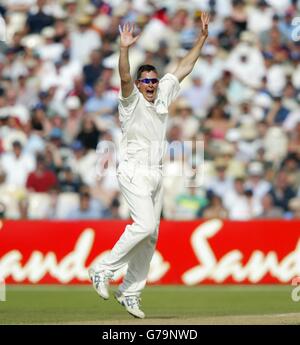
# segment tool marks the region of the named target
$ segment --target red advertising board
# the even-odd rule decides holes
[[[148,280],[151,284],[183,284],[187,285],[208,284],[253,284],[262,283],[289,284],[294,277],[300,276],[300,221],[267,221],[233,222],[215,219],[204,221],[162,221],[157,249],[152,260]],[[18,283],[65,284],[88,283],[87,267],[107,253],[117,240],[128,222],[122,221],[82,221],[78,222],[34,221],[5,221],[0,224],[0,278],[5,279],[6,283]],[[126,268],[115,274],[116,283],[121,280]]]

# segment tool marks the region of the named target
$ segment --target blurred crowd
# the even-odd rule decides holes
[[[133,76],[139,65],[146,63],[155,65],[161,76],[172,71],[180,59],[193,45],[201,30],[201,10],[209,11],[211,18],[208,40],[192,73],[182,83],[179,97],[171,106],[167,138],[170,145],[181,142],[179,149],[170,150],[165,166],[163,217],[169,219],[221,218],[237,220],[260,219],[293,219],[300,217],[300,0],[192,0],[182,1],[164,0],[1,0],[0,8],[0,218],[23,219],[79,219],[128,218],[129,212],[121,195],[113,166],[117,163],[121,133],[118,115],[118,95],[120,86],[118,74],[118,26],[126,22],[135,22],[139,39],[130,52],[131,71]],[[115,143],[116,154],[104,149],[107,142]]]

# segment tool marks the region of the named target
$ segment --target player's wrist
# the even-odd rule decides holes
[[[208,29],[206,28],[204,29],[202,29],[201,34],[201,36],[207,38],[208,36]]]

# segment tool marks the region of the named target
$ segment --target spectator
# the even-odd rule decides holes
[[[5,109],[1,110],[4,112],[4,111],[10,116],[16,118],[19,124],[24,124],[28,122],[29,118],[29,112],[27,108],[22,104],[18,103],[17,96],[17,90],[12,89],[8,89],[6,93],[6,105]]]
[[[65,0],[64,3],[64,10],[66,13],[66,14],[68,29],[71,31],[75,30],[77,28],[77,24],[79,12],[79,3],[75,0]]]
[[[214,163],[214,167],[216,172],[216,176],[212,177],[211,179],[206,187],[207,190],[212,192],[213,194],[218,196],[222,198],[228,191],[232,189],[232,180],[226,176],[227,164],[224,160],[225,159],[216,159]]]
[[[295,192],[292,188],[288,181],[286,172],[284,171],[279,171],[275,179],[274,185],[273,185],[271,190],[270,193],[273,199],[274,205],[277,206],[281,208],[286,212],[288,211],[288,205],[290,200],[296,196]]]
[[[80,75],[81,76],[76,76],[73,81],[74,86],[73,87],[68,94],[68,96],[75,96],[79,98],[81,103],[81,104],[85,104],[88,98],[91,97],[92,93],[92,89],[86,86],[84,81],[84,77]]]
[[[62,129],[58,127],[53,127],[55,128],[52,128],[49,134],[49,139],[50,141],[53,145],[55,147],[58,149],[63,145],[64,138]]]
[[[298,105],[299,103],[297,99],[297,90],[294,86],[292,82],[289,79],[283,91],[283,107],[287,108],[289,111],[289,115],[291,111],[296,110],[298,109]]]
[[[246,183],[246,188],[252,191],[255,197],[259,200],[261,200],[264,195],[270,191],[271,187],[270,183],[264,179],[264,166],[259,162],[251,162],[248,167],[248,172],[249,178]]]
[[[107,218],[120,219],[120,203],[118,199],[119,198],[114,198],[110,206],[110,208],[106,210],[104,217]]]
[[[95,84],[100,77],[103,70],[102,58],[102,54],[101,50],[94,50],[91,52],[90,59],[90,63],[84,66],[83,68],[83,72],[86,85],[87,85],[93,88]]]
[[[186,188],[185,192],[177,196],[176,201],[176,218],[178,219],[182,219],[189,220],[194,219],[200,214],[202,209],[206,206],[208,202],[205,196],[199,194],[196,187],[189,187],[187,188]]]
[[[246,163],[252,160],[254,160],[258,151],[262,146],[262,142],[261,141],[258,137],[258,132],[253,121],[250,121],[252,122],[242,124],[239,129],[238,136],[239,134],[240,139],[237,144],[238,153],[237,155],[240,160],[245,162]]]
[[[69,216],[68,214],[67,219],[71,220],[92,219],[98,219],[103,217],[104,210],[99,202],[95,200],[91,200],[91,197],[89,193],[85,192],[84,192],[80,194],[80,203],[79,207],[74,209],[70,211]]]
[[[234,25],[237,29],[238,36],[239,36],[241,32],[246,30],[247,26],[247,12],[246,5],[244,0],[233,0],[232,3],[233,8],[232,9],[232,13],[231,17],[233,21]]]
[[[55,17],[54,30],[55,30],[54,41],[58,43],[64,43],[68,35],[68,18],[66,12],[62,11],[61,12],[61,13]]]
[[[199,126],[199,120],[193,115],[193,111],[191,107],[189,102],[187,102],[184,98],[177,100],[176,107],[176,111],[175,115],[170,122],[174,123],[179,126],[183,129],[182,136],[183,140],[188,140],[192,138],[198,132]]]
[[[18,78],[16,87],[17,91],[17,95],[16,104],[18,104],[22,105],[26,107],[32,107],[36,102],[37,104],[38,97],[37,93],[35,89],[29,87],[29,75],[27,71],[25,72],[23,73],[18,76]]]
[[[224,62],[217,56],[218,50],[213,44],[209,45],[207,44],[203,47],[202,52],[203,58],[198,61],[192,73],[192,77],[198,79],[196,78],[201,78],[204,87],[209,88],[219,79],[221,78],[224,67]]]
[[[191,107],[195,115],[199,117],[204,117],[210,104],[210,95],[212,91],[211,85],[203,85],[202,79],[199,75],[194,73],[192,76],[192,87],[188,88],[182,92],[183,99],[186,99],[188,106],[185,108]]]
[[[290,140],[288,144],[288,148],[289,152],[294,153],[299,157],[300,157],[300,120],[298,120],[294,130],[291,134]]]
[[[78,175],[84,184],[91,186],[96,184],[96,171],[97,155],[94,150],[87,150],[79,140],[75,140],[71,146],[73,153],[69,158],[66,163],[70,166],[73,172]]]
[[[204,122],[204,126],[209,129],[211,129],[211,131],[212,139],[219,140],[220,140],[224,139],[227,132],[229,128],[231,128],[233,124],[232,123],[228,118],[228,113],[227,115],[224,109],[224,104],[220,103],[215,105],[214,105],[209,112],[207,118]]]
[[[28,32],[32,34],[39,33],[46,27],[51,26],[54,24],[54,19],[52,15],[47,14],[44,8],[46,4],[46,0],[36,0],[36,8],[29,12],[27,19],[27,22]]]
[[[300,164],[300,160],[296,154],[295,153],[291,153],[286,156],[286,157],[282,163],[281,169],[286,172],[288,181],[294,190],[297,190],[300,186],[300,168],[299,170]]]
[[[63,156],[61,150],[52,143],[47,143],[45,148],[44,155],[46,166],[51,170],[57,174],[61,169],[63,165]]]
[[[278,207],[277,208],[274,204],[274,201],[271,194],[266,194],[262,199],[262,208],[263,208],[262,212],[258,217],[258,218],[263,219],[282,219],[284,214],[282,208]]]
[[[68,116],[65,122],[65,141],[69,144],[73,142],[80,129],[80,124],[82,120],[83,115],[81,105],[80,99],[76,96],[68,96],[65,103],[68,112]]]
[[[207,219],[211,219],[216,218],[224,219],[228,218],[228,213],[222,204],[222,198],[218,196],[213,193],[209,195],[209,203],[207,207],[203,210],[202,217]]]
[[[287,41],[291,39],[293,30],[294,30],[294,25],[292,25],[293,15],[294,15],[293,11],[289,10],[285,13],[284,18],[282,21],[281,20],[278,26],[280,31],[283,36]]]
[[[97,146],[100,139],[101,133],[98,129],[95,124],[95,122],[91,116],[87,116],[82,119],[82,121],[81,128],[77,136],[76,140],[80,141],[82,144],[86,149],[91,149],[95,150]]]
[[[248,220],[253,218],[259,215],[262,211],[260,202],[257,198],[253,196],[253,192],[249,189],[245,189],[244,178],[236,178],[234,184],[234,188],[227,193],[223,195],[223,199],[224,205],[227,210],[229,214],[229,219],[236,220]]]
[[[231,17],[230,19],[229,17],[224,19],[224,28],[222,32],[218,35],[218,40],[221,48],[228,52],[229,51],[237,44],[238,40],[238,30],[236,26],[235,27],[234,22]]]
[[[165,66],[169,64],[171,60],[169,56],[169,47],[167,41],[163,40],[162,39],[159,43],[158,49],[153,57],[153,65],[156,66],[157,72],[158,70],[158,75],[163,75]]]
[[[281,108],[281,95],[284,89],[286,82],[286,73],[284,69],[283,64],[276,58],[276,54],[271,51],[266,53],[265,54],[265,69],[266,83],[267,89],[270,93],[275,99],[274,109],[275,115]],[[273,48],[276,52],[279,48],[279,47]]]
[[[270,46],[273,37],[274,38],[280,41],[281,44],[285,43],[284,42],[284,38],[281,36],[280,31],[278,27],[280,22],[280,17],[276,14],[274,14],[272,18],[272,23],[270,28],[265,30],[261,31],[258,36],[261,44],[264,47]]]
[[[81,63],[84,64],[88,62],[88,59],[91,53],[95,49],[99,49],[101,46],[101,39],[99,34],[95,31],[91,29],[91,17],[85,15],[81,15],[78,19],[77,24],[78,22],[79,29],[76,31],[72,31],[70,35],[71,45],[71,55],[72,59]]]
[[[252,7],[248,12],[248,26],[249,30],[254,31],[252,32],[258,33],[262,32],[271,28],[272,24],[273,14],[274,14],[273,9],[269,7],[268,3],[264,0],[258,0],[257,5],[257,7]]]
[[[241,35],[241,40],[230,53],[227,60],[226,64],[226,68],[233,74],[236,80],[235,81],[239,88],[259,88],[261,80],[265,74],[265,70],[263,54],[259,49],[257,42],[256,36],[252,33],[248,31],[244,31]]]
[[[46,106],[42,103],[38,103],[33,107],[32,111],[31,122],[31,126],[34,131],[39,132],[43,135],[44,135],[50,131],[51,125],[46,113]]]
[[[86,102],[85,111],[89,113],[93,113],[99,116],[107,115],[111,115],[116,107],[117,107],[117,100],[116,96],[112,93],[108,91],[106,91],[106,85],[104,81],[100,79],[95,86],[95,94]]]
[[[44,60],[49,60],[54,62],[59,60],[64,50],[64,47],[62,43],[55,42],[55,31],[54,27],[50,26],[46,26],[41,32],[41,34],[45,41],[43,45],[40,46],[37,50],[38,56]]]
[[[297,198],[292,198],[289,202],[289,209],[291,210],[292,214],[292,218],[296,219],[300,219],[300,199],[299,197]]]
[[[68,166],[63,168],[59,177],[59,186],[60,192],[67,193],[79,193],[80,189],[82,186],[82,182],[79,176],[75,175],[70,167],[69,168]]]
[[[290,111],[282,104],[282,98],[280,97],[276,97],[274,100],[273,106],[270,110],[266,117],[267,122],[271,125],[274,124],[282,124],[287,118]]]
[[[283,127],[286,132],[290,133],[294,131],[298,123],[300,123],[300,109],[299,105],[300,101],[300,98],[299,95],[297,99],[298,105],[294,110],[290,112],[286,118],[283,123]]]
[[[44,193],[49,192],[51,189],[57,185],[57,179],[55,174],[50,170],[46,166],[44,157],[42,155],[38,155],[36,159],[36,170],[30,173],[27,179],[26,186],[30,192],[31,191],[35,192]]]
[[[5,183],[10,186],[15,187],[25,187],[28,175],[35,169],[35,164],[33,156],[29,154],[24,153],[22,144],[18,141],[14,141],[12,144],[12,152],[8,152],[3,155],[0,162],[2,169],[6,176]]]
[[[288,152],[288,139],[282,128],[278,126],[273,126],[275,127],[269,127],[265,134],[263,146],[264,146],[265,154],[264,156],[266,160],[274,162],[274,164],[279,165],[287,154]]]

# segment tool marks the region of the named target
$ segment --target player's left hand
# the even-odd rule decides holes
[[[207,37],[208,35],[208,24],[209,26],[210,17],[208,13],[206,12],[202,12],[201,14],[202,30],[202,35],[203,35]]]
[[[127,23],[122,26],[120,25],[119,24],[120,40],[121,47],[127,47],[127,48],[134,44],[136,42],[140,35],[139,35],[135,37],[133,36],[134,28],[134,24]]]

